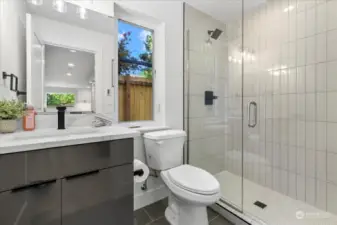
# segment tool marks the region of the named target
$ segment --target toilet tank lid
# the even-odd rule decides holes
[[[150,139],[153,140],[170,139],[173,138],[182,137],[186,137],[186,132],[182,130],[165,130],[163,131],[159,131],[146,133],[144,134],[144,138]]]

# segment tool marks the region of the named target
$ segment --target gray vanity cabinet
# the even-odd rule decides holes
[[[23,186],[0,194],[0,224],[3,225],[61,225],[61,181],[53,180],[37,185]]]
[[[8,154],[6,155],[0,155],[0,191],[5,191],[20,185],[24,185],[26,183],[25,174],[25,154]]]
[[[133,210],[133,180],[131,179],[133,172],[132,165],[126,165],[98,171],[94,171],[80,175],[72,176],[66,178],[62,180],[62,225],[90,225],[94,224],[107,225],[128,225],[133,224],[133,219],[130,215]]]

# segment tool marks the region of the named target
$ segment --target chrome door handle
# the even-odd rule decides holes
[[[252,128],[256,127],[257,123],[257,103],[253,101],[249,103],[248,110],[248,127]],[[253,114],[254,113],[253,121],[252,122],[251,113],[252,112],[251,109],[253,106],[254,108]]]

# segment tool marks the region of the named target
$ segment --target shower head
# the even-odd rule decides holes
[[[210,37],[216,40],[218,39],[223,32],[223,31],[219,29],[215,29],[213,32],[213,30],[209,30],[208,33]]]

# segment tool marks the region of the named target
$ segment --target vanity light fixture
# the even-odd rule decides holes
[[[68,67],[71,68],[75,67],[75,64],[71,63],[68,63]]]
[[[53,0],[53,6],[55,10],[61,13],[65,13],[67,10],[67,6],[64,0]]]
[[[68,76],[72,76],[73,75],[69,72],[65,74]]]
[[[88,19],[88,13],[86,8],[82,7],[78,7],[77,9],[77,13],[78,13],[80,18],[84,20]]]
[[[28,0],[28,2],[34,5],[35,5],[39,6],[43,4],[43,0]]]

